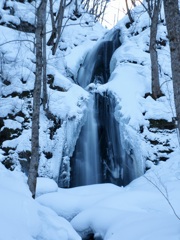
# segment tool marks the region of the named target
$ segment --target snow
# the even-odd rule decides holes
[[[1,227],[0,238],[2,240],[27,239],[27,240],[40,239],[51,239],[56,240],[60,239],[69,240],[80,240],[80,238],[70,225],[64,218],[58,217],[56,213],[49,209],[43,207],[33,200],[27,185],[25,176],[20,172],[11,172],[5,168],[1,163],[0,165],[0,196],[1,194],[0,203],[0,214],[1,212],[0,223]],[[52,187],[49,183],[49,190],[52,191]],[[44,183],[50,182],[50,180],[44,180]],[[44,190],[40,186],[39,189]]]
[[[31,199],[29,190],[26,184],[26,179],[22,173],[18,172],[11,172],[0,165],[0,190],[1,194],[0,205],[1,216],[0,221],[1,227],[0,239],[5,240],[18,239],[65,239],[81,239],[74,231],[71,226],[72,225],[77,232],[83,237],[90,233],[95,233],[95,236],[100,236],[104,239],[114,240],[122,238],[123,239],[133,240],[146,239],[151,240],[166,239],[179,240],[179,221],[175,216],[166,200],[161,193],[150,181],[156,184],[157,187],[162,190],[164,194],[168,193],[168,198],[173,206],[178,215],[180,211],[179,203],[180,199],[179,191],[180,183],[180,175],[179,168],[180,164],[179,157],[179,152],[174,153],[169,161],[161,164],[148,171],[145,176],[134,180],[131,184],[126,187],[118,187],[112,184],[103,184],[80,187],[69,189],[57,189],[57,186],[53,180],[42,178],[38,178],[38,183],[37,192],[41,194],[35,201]],[[70,225],[62,216],[68,219],[72,219]],[[11,231],[8,230],[11,225]]]
[[[110,184],[103,184],[72,188],[73,189],[59,189],[58,192],[50,193],[42,195],[36,199],[40,203],[45,206],[52,209],[60,216],[62,216],[71,221],[72,225],[79,234],[84,237],[93,232],[96,236],[100,236],[104,239],[126,239],[131,240],[148,239],[148,240],[169,239],[178,240],[180,232],[179,229],[179,221],[173,212],[171,207],[168,202],[169,201],[172,205],[178,217],[180,213],[179,203],[180,199],[179,189],[180,185],[180,176],[179,167],[180,163],[179,152],[172,154],[172,158],[166,163],[162,163],[150,170],[143,176],[133,181],[132,183],[125,187],[120,187]]]
[[[16,112],[15,113],[22,109],[23,102],[17,97],[13,97],[15,98],[3,99],[1,97],[0,106],[0,117],[5,117],[9,114],[8,113]]]
[[[14,3],[15,15],[20,18],[20,19],[33,25],[35,22],[35,9],[33,5],[27,2],[24,3],[26,4],[18,3]],[[28,11],[27,13],[27,9],[28,7]]]
[[[50,193],[50,192],[54,192],[58,191],[58,186],[56,182],[52,179],[40,177],[38,177],[37,180],[36,196],[37,197],[43,194]]]
[[[72,86],[67,90],[69,91],[64,92],[50,91],[50,103],[52,103],[50,106],[50,109],[53,114],[57,116],[61,117],[61,119],[65,119],[67,117],[71,118],[72,117],[78,115],[80,115],[83,111],[83,106],[82,106],[84,99],[85,101],[88,97],[88,93],[78,86],[79,85],[72,84]],[[63,103],[66,102],[66,105]],[[56,104],[52,104],[54,103],[58,103]],[[82,105],[81,103],[82,101]]]
[[[4,161],[7,155],[17,164],[14,171],[9,171],[0,163],[0,240],[35,240],[79,240],[91,233],[106,240],[118,240],[122,239],[133,240],[179,240],[180,236],[179,220],[180,214],[180,166],[179,151],[176,131],[166,131],[150,130],[150,119],[171,121],[175,115],[168,44],[158,48],[158,59],[161,66],[160,82],[164,96],[155,101],[151,96],[144,97],[146,93],[151,93],[151,70],[149,54],[149,17],[140,6],[133,10],[135,21],[131,27],[127,29],[125,25],[129,21],[127,15],[115,27],[121,29],[121,45],[115,52],[111,60],[110,67],[111,75],[109,81],[105,85],[95,84],[88,85],[96,92],[102,94],[106,93],[115,97],[116,105],[114,116],[118,122],[124,149],[129,153],[133,148],[136,176],[141,176],[125,187],[119,187],[109,183],[66,189],[58,188],[59,178],[59,170],[63,162],[67,164],[66,175],[69,182],[70,166],[70,160],[82,126],[86,120],[86,113],[90,94],[75,83],[79,68],[87,54],[106,31],[97,23],[91,23],[89,28],[86,22],[93,20],[87,13],[74,21],[69,19],[63,33],[56,57],[51,55],[51,48],[47,49],[48,60],[47,69],[49,75],[53,76],[52,88],[48,83],[48,99],[49,109],[54,118],[49,120],[41,110],[40,129],[40,150],[39,177],[37,181],[37,187],[36,200],[31,199],[31,195],[27,185],[27,178],[21,171],[19,161],[21,152],[31,151],[31,128],[32,100],[31,96],[34,84],[35,74],[34,36],[30,33],[24,33],[0,25],[1,78],[0,83],[0,117],[2,121],[1,131],[7,129],[11,132],[22,132],[15,139],[3,140],[0,151],[0,162]],[[9,15],[8,10],[0,10],[2,17],[0,22],[19,24],[22,19],[34,24],[34,6],[25,1],[25,5],[19,2],[8,1],[15,9],[15,16]],[[159,24],[157,40],[163,39],[167,41],[167,34],[164,24]],[[166,162],[160,161],[156,167],[153,162],[158,162],[157,157],[169,157]],[[174,152],[170,154],[164,153],[164,146],[168,150],[167,144]],[[72,14],[74,7],[73,3],[68,11]],[[154,140],[162,143],[155,145],[151,144]],[[145,166],[149,169],[144,176]],[[53,129],[54,123],[58,125],[57,129]],[[0,0],[0,8],[5,1]],[[50,158],[45,157],[49,152]],[[58,6],[57,0],[54,7]],[[12,114],[15,119],[10,119]]]
[[[170,108],[169,103],[167,98],[163,97],[160,98],[156,101],[151,98],[152,97],[147,97],[147,99],[145,103],[145,109],[148,110],[145,115],[146,118],[149,119],[165,119],[170,122],[172,119],[173,114]],[[160,109],[163,109],[161,112]]]
[[[119,97],[122,103],[120,103],[122,106],[121,111],[121,115],[125,118],[130,118],[130,116],[134,117],[136,122],[141,125],[142,111],[142,110],[138,102],[139,98],[144,96],[143,95],[150,89],[147,89],[146,85],[147,85],[144,78],[141,74],[138,74],[138,69],[140,73],[141,67],[137,66],[130,66],[127,64],[121,64],[112,72],[110,79],[110,81],[106,84],[99,87],[98,90],[102,91],[111,91]],[[129,122],[129,124],[135,127],[136,127],[135,122]],[[119,84],[121,87],[117,87]],[[125,89],[129,89],[126,92]],[[134,99],[138,99],[135,102]],[[131,104],[128,103],[131,102]]]
[[[69,72],[76,78],[77,76],[78,70],[80,66],[83,62],[87,53],[91,50],[93,46],[93,45],[97,42],[93,41],[88,40],[90,41],[85,41],[85,42],[78,46],[73,49],[72,50],[70,55],[65,56],[66,64]]]
[[[100,185],[94,185],[96,186],[91,185],[84,187],[79,187],[72,189],[68,189],[68,190],[60,188],[57,193],[53,193],[40,196],[37,200],[37,201],[43,205],[51,208],[58,213],[58,215],[62,216],[69,220],[70,220],[80,212],[88,207],[93,205],[97,202],[114,193],[115,192],[119,191],[119,187],[116,186],[111,184],[102,184],[104,185],[98,184]]]
[[[21,129],[21,124],[16,121],[15,121],[8,119],[6,120],[4,120],[4,127],[3,128],[17,129]]]

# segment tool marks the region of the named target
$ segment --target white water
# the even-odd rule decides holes
[[[100,183],[101,181],[101,172],[102,172],[100,168],[100,156],[99,151],[97,122],[95,108],[94,94],[91,94],[91,99],[90,99],[88,107],[87,120],[84,126],[83,126],[81,134],[77,144],[76,151],[75,160],[74,171],[76,171],[75,176],[73,183],[73,185],[77,186],[93,184]]]

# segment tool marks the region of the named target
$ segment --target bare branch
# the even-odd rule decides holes
[[[29,39],[24,40],[20,39],[22,40],[19,39],[18,40],[14,40],[8,41],[4,43],[0,44],[0,47],[9,43],[16,42],[30,42],[34,44],[36,44],[31,40],[27,40]]]
[[[165,189],[165,193],[163,192],[159,186],[150,179],[144,175],[143,177],[155,187],[162,195],[170,207],[172,211],[178,220],[180,220],[180,218],[176,212],[172,204],[169,199],[168,194],[167,188],[165,187],[160,178],[159,180],[160,182],[162,187]]]

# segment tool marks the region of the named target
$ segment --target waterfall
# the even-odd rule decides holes
[[[121,130],[123,131],[120,123],[116,120],[114,115],[116,104],[116,98],[111,94],[106,92],[103,96],[97,93],[93,94],[90,93],[90,100],[88,106],[87,119],[84,126],[82,128],[75,149],[73,156],[71,159],[71,187],[102,183],[113,183],[120,186],[124,186],[130,183],[134,179],[140,175],[137,172],[137,165],[133,151],[132,146],[124,142],[124,137],[121,137]]]
[[[97,110],[95,106],[95,95],[92,93],[90,93],[90,100],[88,105],[87,120],[81,131],[79,138],[77,142],[75,152],[73,158],[73,167],[74,171],[72,173],[72,186],[77,186],[93,184],[100,183],[101,181],[101,169],[99,149],[98,136],[98,127]]]
[[[130,141],[126,135],[125,125],[120,119],[116,120],[115,115],[115,110],[117,106],[117,100],[113,94],[107,91],[103,93],[99,94],[95,84],[104,84],[108,82],[110,75],[110,61],[114,51],[120,46],[119,35],[121,30],[113,30],[108,32],[104,38],[98,41],[95,47],[87,55],[83,63],[78,72],[77,82],[84,88],[89,91],[89,101],[85,118],[86,120],[81,128],[81,129],[73,154],[65,151],[64,160],[59,173],[60,185],[62,187],[73,187],[93,184],[110,182],[120,186],[126,185],[144,172],[143,167],[139,168],[138,161],[138,155]]]
[[[115,107],[115,101],[113,97],[113,96],[105,94],[104,96],[98,95],[97,98],[98,109],[99,123],[99,134],[100,138],[99,141],[100,149],[100,153],[102,157],[103,167],[103,181],[106,182],[111,182],[118,185],[123,185],[122,174],[121,175],[122,163],[122,152],[120,136],[119,128],[119,124],[115,119],[114,115]]]
[[[99,124],[98,125],[99,138],[100,154],[102,160],[103,168],[102,167],[103,173],[103,182],[110,182],[120,186],[125,185],[132,181],[136,176],[135,169],[135,162],[133,161],[132,150],[129,146],[123,146],[125,145],[124,141],[121,136],[122,136],[120,123],[116,120],[114,115],[116,106],[116,99],[111,93],[107,93],[102,96],[97,94],[97,104]]]
[[[114,154],[110,154],[111,149],[108,145],[108,140],[110,142],[106,135],[101,129],[102,123],[99,122],[99,118],[101,122],[106,120],[100,117],[101,111],[99,111],[99,99],[96,94],[90,92],[90,99],[88,107],[87,120],[82,128],[79,138],[76,144],[75,150],[71,159],[71,186],[77,186],[100,183],[108,181],[113,182],[110,175],[114,175],[115,178],[119,177],[119,165],[114,162]],[[104,38],[100,40],[94,48],[87,55],[84,62],[79,70],[78,74],[77,81],[84,89],[91,83],[96,82],[103,84],[107,82],[110,76],[110,62],[112,55],[116,49],[120,46],[119,35],[120,31],[118,30],[109,31]],[[109,161],[113,164],[109,165],[111,174],[107,174],[105,169],[109,168],[108,167]],[[103,143],[102,139],[103,135],[105,137],[105,141]],[[107,160],[108,156],[113,160]],[[115,139],[117,134],[118,133],[114,133]],[[120,156],[120,155],[118,150],[117,155]],[[115,161],[119,161],[118,157]],[[110,124],[107,126],[111,128]],[[116,144],[118,145],[118,141]],[[114,149],[117,150],[118,148]]]
[[[99,41],[94,47],[87,55],[84,62],[80,68],[78,72],[77,82],[84,88],[89,84],[93,82],[96,77],[98,77],[103,81],[100,83],[105,83],[108,81],[110,74],[109,66],[112,55],[114,52],[120,45],[119,37],[120,31],[119,29],[111,31],[110,31],[106,34],[104,38]]]
[[[75,150],[70,160],[71,166],[71,187],[106,182],[110,182],[119,185],[126,185],[136,177],[135,170],[135,163],[132,149],[128,144],[124,145],[123,138],[121,136],[121,124],[116,120],[114,115],[116,104],[116,100],[112,93],[106,92],[102,97],[96,90],[95,93],[90,93],[90,99],[89,104],[87,107],[87,119],[82,129],[76,144]],[[116,49],[116,48],[120,46],[119,38],[120,30],[114,30],[109,33],[100,41],[97,44],[87,55],[84,62],[79,70],[77,81],[82,87],[94,91],[92,87],[95,87],[96,83],[101,84],[107,83],[110,76],[110,62],[112,55]]]

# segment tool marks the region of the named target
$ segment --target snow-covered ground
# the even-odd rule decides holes
[[[100,237],[106,240],[117,240],[121,239],[128,240],[138,240],[142,239],[151,240],[179,240],[180,234],[180,221],[175,214],[180,218],[180,196],[179,192],[180,186],[180,168],[179,151],[172,154],[171,159],[154,167],[143,176],[135,180],[126,187],[119,187],[112,184],[103,184],[93,185],[68,189],[59,189],[54,181],[49,179],[43,178],[38,179],[37,192],[38,196],[35,201],[32,199],[26,183],[26,177],[21,173],[16,171],[12,172],[8,170],[1,164],[0,169],[0,224],[1,228],[0,235],[0,240],[19,240],[24,239],[31,240],[35,239],[40,240],[77,240],[90,234],[94,233],[96,237]]]
[[[0,227],[1,225],[0,238],[2,240],[11,240],[15,239],[19,240],[24,239],[29,240],[38,239],[42,239],[46,240],[50,239],[54,240],[65,239],[75,239],[79,240],[80,238],[76,232],[73,229],[69,222],[63,218],[59,217],[56,213],[32,200],[26,181],[27,180],[23,174],[15,171],[11,172],[5,168],[1,163],[0,166]],[[54,185],[56,185],[46,181],[42,183],[46,185],[46,191],[51,191],[55,190]],[[42,186],[39,190],[40,194],[42,190]]]
[[[78,69],[84,60],[87,52],[92,50],[96,43],[106,31],[97,23],[87,27],[87,22],[92,20],[86,13],[82,19],[70,20],[70,24],[64,31],[56,57],[52,56],[49,47],[48,52],[48,73],[54,80],[48,84],[49,107],[51,112],[55,117],[53,121],[47,120],[42,111],[40,133],[41,153],[39,175],[47,178],[38,178],[37,195],[36,201],[32,200],[27,184],[27,177],[21,172],[22,168],[18,160],[25,161],[30,150],[32,92],[34,80],[35,62],[33,33],[23,33],[0,25],[1,78],[0,83],[0,121],[1,133],[0,140],[4,139],[4,135],[11,133],[10,139],[1,142],[0,161],[11,160],[17,171],[10,172],[0,162],[0,240],[57,240],[77,240],[90,234],[94,233],[96,238],[100,237],[106,240],[180,240],[180,234],[180,170],[180,165],[177,135],[175,130],[160,130],[151,124],[150,120],[165,120],[171,123],[174,116],[174,108],[170,66],[168,41],[166,37],[166,28],[164,23],[159,24],[158,34],[157,38],[159,42],[158,54],[161,71],[160,79],[163,92],[165,96],[155,100],[145,94],[151,92],[151,76],[150,59],[148,51],[149,45],[149,18],[142,8],[133,9],[134,23],[130,28],[125,27],[128,22],[127,16],[116,25],[115,29],[119,28],[121,32],[120,37],[121,45],[114,54],[110,62],[111,75],[108,83],[103,85],[97,84],[96,91],[101,94],[110,93],[115,96],[117,104],[115,111],[115,118],[120,124],[121,138],[126,149],[133,149],[137,164],[144,170],[145,166],[149,169],[144,176],[138,178],[125,187],[119,187],[112,184],[104,184],[87,186],[69,189],[60,189],[54,181],[46,177],[54,178],[57,182],[61,161],[64,160],[68,162],[73,151],[80,130],[85,120],[84,115],[90,94],[72,81],[77,77]],[[15,3],[16,15],[11,17],[6,10],[1,10],[1,22],[19,24],[20,18],[33,24],[34,15],[32,5],[18,2],[8,1],[10,5]],[[22,9],[29,9],[28,14],[22,16]],[[59,127],[53,130],[54,120]],[[170,158],[165,162],[158,161],[163,158]],[[167,42],[165,46],[159,43],[163,40]],[[16,43],[17,39],[24,40]],[[0,1],[1,8],[4,1]]]

